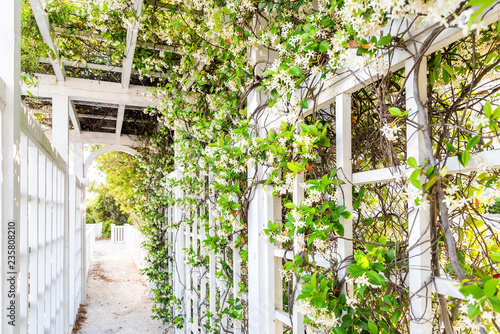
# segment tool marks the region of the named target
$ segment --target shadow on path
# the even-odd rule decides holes
[[[120,334],[155,333],[160,334],[167,333],[162,325],[161,321],[151,319],[153,302],[149,300],[146,284],[131,256],[123,244],[115,244],[108,240],[96,240],[94,257],[87,283],[87,295],[86,318],[77,334],[120,333]]]

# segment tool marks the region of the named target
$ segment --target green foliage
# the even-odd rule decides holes
[[[111,225],[109,224],[122,225],[129,222],[129,215],[123,212],[121,205],[116,202],[115,198],[105,193],[100,193],[92,200],[87,202],[86,213],[86,224],[93,224],[103,222],[102,237],[110,237]],[[99,192],[97,190],[93,192]]]

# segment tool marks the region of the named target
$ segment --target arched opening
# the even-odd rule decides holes
[[[137,155],[138,153],[135,149],[127,146],[121,145],[108,145],[103,147],[102,147],[95,151],[91,153],[89,157],[86,160],[84,164],[84,178],[88,177],[88,170],[93,161],[99,156],[105,153],[111,152],[114,151],[119,151],[127,153],[131,155]]]

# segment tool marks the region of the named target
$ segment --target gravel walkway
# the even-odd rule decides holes
[[[145,282],[134,262],[132,257],[123,244],[115,244],[108,240],[96,240],[94,257],[87,283],[87,294],[86,319],[77,333],[84,334],[118,333],[122,334],[153,333],[162,334],[166,332],[160,321],[151,319],[153,303],[149,299]]]

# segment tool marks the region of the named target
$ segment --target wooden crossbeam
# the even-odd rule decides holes
[[[123,68],[119,66],[113,66],[97,64],[89,63],[84,63],[76,61],[70,61],[64,60],[62,62],[63,66],[74,67],[74,68],[85,69],[99,70],[103,72],[112,72],[121,73],[123,72]],[[152,72],[147,76],[151,77],[160,78],[164,76],[160,73],[156,72]],[[51,60],[43,58],[39,60],[42,63],[51,63]],[[139,74],[138,70],[133,69],[131,73],[134,74]]]
[[[81,128],[79,119],[78,119],[74,103],[75,102],[71,101],[69,103],[69,115],[73,125],[75,131],[80,134],[81,132]]]
[[[118,109],[118,114],[116,126],[116,136],[118,139],[121,135],[124,118],[125,110],[125,105],[120,105]]]
[[[447,159],[446,165],[449,174],[462,173],[467,173],[479,169],[481,163],[485,163],[492,168],[500,168],[500,148],[499,150],[485,151],[472,154],[468,165],[465,167],[460,164],[457,157],[451,157]],[[354,173],[352,180],[353,185],[359,185],[370,184],[393,181],[401,175],[407,173],[410,169],[406,166],[401,165],[401,166],[385,168],[363,172]]]
[[[120,83],[116,83],[77,78],[66,78],[65,83],[58,83],[56,77],[52,75],[39,75],[37,77],[37,83],[36,87],[29,86],[25,83],[22,83],[22,94],[27,95],[44,98],[50,98],[56,95],[66,95],[77,104],[81,101],[93,102],[96,103],[121,104],[140,107],[155,106],[159,105],[160,101],[159,99],[148,100],[145,96],[149,87],[131,85],[128,89],[124,89]]]
[[[57,46],[51,34],[51,30],[50,25],[47,14],[44,10],[45,6],[42,5],[42,1],[38,0],[30,0],[30,5],[34,15],[40,32],[44,41],[48,46],[53,54],[48,56],[50,56],[50,63],[51,63],[58,81],[64,81],[66,76],[65,72],[60,59],[58,51]]]
[[[125,54],[126,57],[124,61],[122,75],[122,84],[123,88],[128,88],[130,84],[130,78],[132,71],[133,61],[137,42],[137,38],[139,26],[139,19],[142,9],[143,4],[143,0],[137,0],[134,4],[134,12],[136,16],[136,20],[133,27],[129,26],[127,32]]]
[[[89,33],[82,31],[77,30],[69,32],[62,28],[54,27],[53,30],[56,35],[69,35],[88,40],[105,41],[105,37],[99,34],[93,33]],[[161,44],[152,43],[148,42],[137,42],[137,46],[147,49],[161,51],[167,51],[178,54],[183,54],[185,53],[173,46]]]

